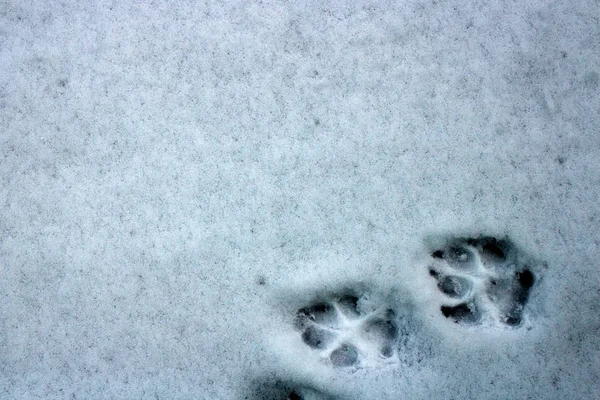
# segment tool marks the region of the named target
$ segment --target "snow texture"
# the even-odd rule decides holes
[[[0,14],[0,399],[585,399],[600,398],[600,213],[600,4],[597,0],[543,1],[234,1],[1,1]]]

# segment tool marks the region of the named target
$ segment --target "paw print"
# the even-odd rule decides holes
[[[334,367],[347,367],[358,366],[374,360],[380,361],[393,359],[399,330],[395,321],[396,317],[394,311],[388,308],[381,308],[370,302],[366,296],[345,295],[333,297],[326,301],[321,301],[300,309],[296,314],[295,327],[301,334],[302,341],[312,349],[316,351]]]
[[[486,321],[495,324],[502,324],[510,326],[519,326],[522,321],[531,290],[537,281],[530,267],[508,239],[499,239],[492,237],[481,237],[479,238],[455,238],[448,241],[447,245],[432,252],[429,273],[437,282],[437,287],[444,297],[446,304],[441,306],[442,315],[461,325],[472,325]]]
[[[278,379],[276,380],[267,380],[255,381],[248,392],[243,398],[246,400],[340,400],[339,397],[305,384],[293,381],[286,381]]]

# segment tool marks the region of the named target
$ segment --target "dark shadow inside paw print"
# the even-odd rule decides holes
[[[302,400],[302,398],[296,391],[292,391],[288,397],[289,400]]]
[[[464,277],[459,276],[449,275],[439,280],[437,285],[440,291],[452,298],[462,298],[466,296],[471,289],[473,285],[471,281]]]
[[[529,298],[530,290],[536,281],[530,270],[525,270],[516,273],[512,289],[512,295],[509,299],[508,304],[502,309],[501,320],[508,325],[515,326],[519,325],[522,320],[522,315]]]
[[[504,262],[506,259],[511,247],[510,243],[506,240],[501,240],[491,237],[484,237],[477,240],[475,239],[471,241],[475,247],[479,248],[481,253],[482,257],[487,258],[495,262]]]
[[[302,326],[306,326],[309,322],[318,324],[322,326],[333,327],[337,325],[338,314],[332,305],[327,303],[319,303],[309,307],[300,309],[297,314],[297,321],[296,323]]]
[[[334,333],[322,328],[312,325],[307,327],[306,327],[304,331],[301,336],[304,343],[310,347],[314,349],[323,349],[334,341],[335,337]]]
[[[339,398],[309,385],[296,382],[278,380],[263,379],[265,380],[255,381],[243,398],[247,400],[334,400]]]
[[[347,316],[356,318],[360,316],[360,312],[358,310],[358,306],[359,298],[355,296],[351,295],[347,295],[340,298],[338,304],[342,312]]]
[[[473,324],[479,322],[481,318],[481,313],[475,303],[462,303],[455,306],[442,306],[441,311],[444,316],[451,319],[457,323],[469,324]]]
[[[535,282],[535,278],[532,272],[528,270],[523,270],[525,271],[519,272],[517,274],[517,280],[521,286],[522,288],[527,289],[531,288]]]

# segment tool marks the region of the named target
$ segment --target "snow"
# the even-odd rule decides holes
[[[360,0],[323,2],[96,2],[0,1],[0,398],[137,398],[260,399],[303,390],[305,398],[328,396],[343,399],[427,398],[431,399],[600,398],[600,335],[598,207],[600,196],[600,6],[598,2],[446,1],[369,2]],[[432,244],[451,237],[508,236],[524,254],[540,263],[523,327],[456,324],[437,312],[444,301],[427,271]],[[297,311],[327,293],[338,294],[350,288],[395,311],[402,333],[393,362],[375,362],[352,368],[335,368],[302,342],[292,323]]]

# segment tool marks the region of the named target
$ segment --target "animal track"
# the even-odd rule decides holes
[[[517,326],[521,324],[532,287],[536,284],[536,278],[529,264],[508,239],[499,239],[492,237],[481,237],[477,238],[454,238],[448,241],[446,245],[433,251],[428,273],[436,280],[438,289],[444,295],[447,304],[441,306],[442,315],[461,325],[472,325],[486,321],[499,322],[509,326]]]
[[[365,296],[360,297],[353,294],[346,294],[339,296],[334,296],[324,301],[319,301],[297,311],[295,322],[295,327],[301,334],[302,341],[313,350],[319,351],[321,356],[329,362],[333,367],[345,367],[358,366],[373,360],[383,361],[392,359],[395,353],[395,345],[397,341],[399,332],[394,311],[389,308],[379,308]]]
[[[278,380],[273,381],[267,381],[255,382],[249,394],[243,397],[247,400],[340,400],[338,397],[309,386],[295,382]]]

